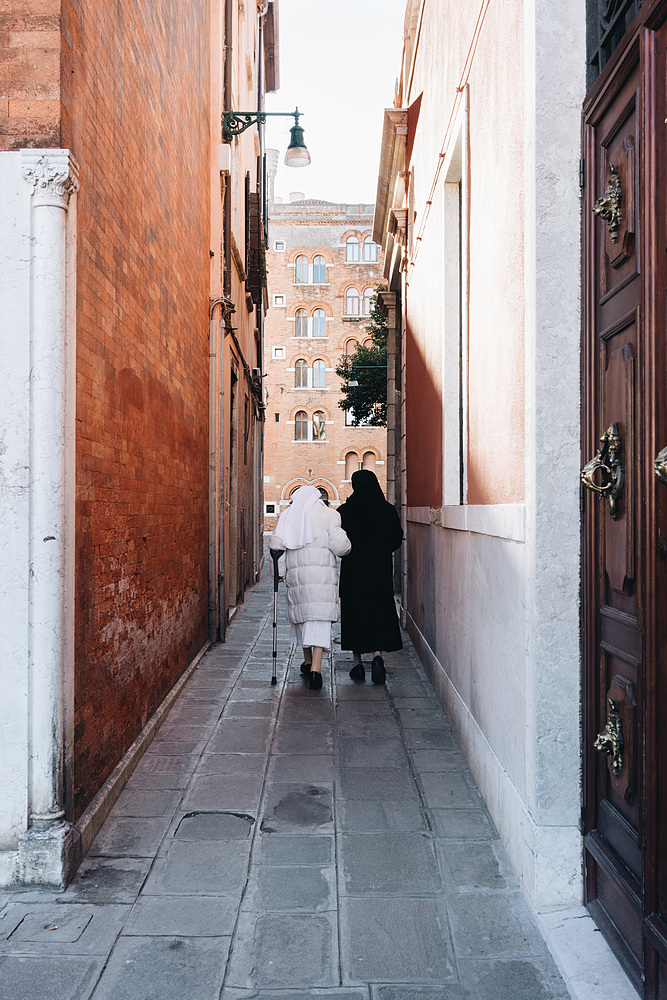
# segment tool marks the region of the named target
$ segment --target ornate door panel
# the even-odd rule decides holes
[[[657,220],[665,204],[656,157],[657,121],[665,131],[664,93],[667,77],[657,75],[661,37],[659,3],[650,3],[650,13],[619,49],[586,101],[584,126],[584,240],[583,427],[584,471],[584,600],[585,722],[584,726],[586,903],[644,997],[667,997],[658,986],[660,922],[657,834],[660,797],[656,745],[659,679],[658,640],[665,627],[657,612],[655,579],[658,525],[656,518],[655,434],[664,395],[664,352],[658,345],[664,334],[664,263],[659,257]],[[659,287],[662,291],[662,308],[655,307]]]

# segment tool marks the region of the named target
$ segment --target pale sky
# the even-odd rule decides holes
[[[303,191],[306,197],[335,202],[375,202],[384,107],[393,107],[395,82],[400,70],[403,22],[406,0],[279,0],[280,90],[266,96],[266,111],[293,111],[297,105],[303,116],[300,121],[312,160],[310,167],[289,169],[282,164],[293,118],[267,118],[266,145],[280,150],[280,160],[274,193],[286,202],[290,191]]]

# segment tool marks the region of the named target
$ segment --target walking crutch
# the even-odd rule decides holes
[[[273,560],[274,572],[273,622],[273,642],[272,661],[273,665],[271,682],[272,686],[277,684],[277,675],[276,671],[277,663],[277,612],[278,600],[279,570],[278,565],[279,559],[283,554],[283,550],[271,550],[271,556]]]

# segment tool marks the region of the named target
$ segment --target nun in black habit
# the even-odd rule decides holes
[[[371,470],[359,470],[352,475],[353,494],[338,510],[342,527],[352,543],[351,553],[342,558],[340,577],[341,617],[341,648],[353,652],[354,664],[350,674],[353,680],[364,681],[365,673],[361,653],[373,652],[371,675],[374,684],[384,684],[386,675],[382,652],[402,649],[402,643],[393,592],[392,552],[401,546],[403,533],[397,511],[385,498],[377,478]]]

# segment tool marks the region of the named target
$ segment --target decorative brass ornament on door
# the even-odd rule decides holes
[[[623,752],[625,746],[618,702],[613,699],[608,698],[608,719],[606,727],[597,737],[594,743],[594,748],[610,757],[613,776],[618,779],[624,764]]]
[[[622,192],[618,169],[615,165],[610,163],[607,185],[604,195],[597,199],[593,207],[593,213],[606,221],[612,244],[617,242],[622,216],[621,212]]]
[[[654,467],[655,474],[658,480],[667,486],[667,446],[660,451],[655,460]]]
[[[608,511],[613,520],[617,520],[619,513],[618,505],[624,490],[624,473],[620,458],[622,447],[622,442],[617,423],[613,422],[607,429],[600,439],[600,448],[597,454],[584,467],[581,473],[581,480],[586,488],[608,499]],[[602,475],[602,481],[599,486],[592,477],[598,469]]]

